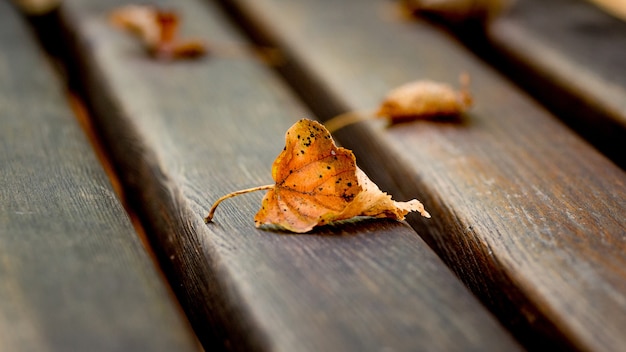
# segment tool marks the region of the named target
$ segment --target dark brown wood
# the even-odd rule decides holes
[[[119,165],[119,171],[145,221],[153,245],[205,349],[300,351],[420,350],[516,350],[520,348],[405,222],[367,220],[322,228],[310,234],[298,235],[255,229],[253,218],[260,205],[262,192],[227,200],[218,210],[213,223],[206,225],[203,220],[213,201],[227,192],[271,182],[271,164],[283,147],[285,130],[298,119],[311,115],[257,57],[221,57],[219,51],[214,56],[191,62],[154,62],[132,38],[111,28],[106,22],[107,13],[123,2],[84,1],[66,2],[63,21],[81,68],[80,74],[102,130]],[[224,43],[244,42],[216,8],[191,1],[163,1],[163,6],[175,8],[182,16],[184,34]]]
[[[626,168],[626,110],[626,31],[626,23],[604,12],[587,1],[565,0],[546,1],[536,0],[517,1],[508,13],[489,27],[487,33],[486,54],[549,107],[555,110],[561,118],[589,140],[622,167]]]
[[[380,121],[365,122],[337,132],[342,143],[355,150],[362,166],[384,187],[402,196],[424,198],[434,217],[428,221],[412,215],[408,221],[521,340],[529,347],[555,347],[588,350],[621,350],[626,343],[626,255],[626,225],[623,214],[626,210],[626,174],[578,137],[535,102],[469,53],[448,34],[423,21],[404,21],[397,13],[396,3],[383,1],[313,1],[240,0],[228,2],[231,10],[259,40],[278,44],[286,51],[287,63],[281,70],[317,112],[325,118],[349,110],[372,110],[389,90],[405,82],[418,79],[430,79],[455,84],[461,71],[471,74],[475,107],[459,121],[407,123],[389,127]]]
[[[0,351],[197,351],[197,344],[182,314],[136,234],[109,181],[63,96],[63,88],[27,26],[9,2],[2,1],[0,7],[0,277]]]

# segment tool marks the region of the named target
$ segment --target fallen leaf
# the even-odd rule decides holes
[[[314,121],[303,119],[290,128],[286,135],[286,146],[274,162],[272,169],[272,176],[276,183],[264,197],[260,211],[255,215],[255,223],[257,227],[268,224],[278,225],[290,231],[300,233],[311,231],[313,227],[358,216],[367,216],[402,220],[409,211],[419,211],[424,217],[431,217],[417,199],[409,202],[394,202],[391,196],[379,190],[356,165],[354,154],[349,150],[335,145],[329,132],[320,124]]]
[[[220,198],[214,203],[205,220],[206,224],[211,222],[216,208],[223,200],[242,194],[260,190],[269,190],[262,202],[262,206],[255,217],[255,225],[259,227],[266,225],[276,225],[293,232],[300,233],[308,232],[316,226],[360,216],[403,220],[406,214],[413,211],[419,211],[422,216],[430,218],[429,214],[418,200],[399,202],[392,200],[391,196],[381,191],[356,165],[355,156],[350,150],[336,146],[330,134],[324,126],[312,120],[302,119],[292,126],[286,133],[286,146],[273,163],[272,174],[275,184],[256,187],[230,193]]]
[[[180,23],[180,19],[178,15],[171,11],[157,10],[156,18],[160,28],[160,36],[156,46],[152,47],[153,53],[156,57],[167,59],[184,58],[192,58],[204,55],[206,52],[206,46],[202,41],[194,39],[190,39],[180,40],[177,36]]]
[[[137,35],[141,40],[150,54],[159,59],[171,60],[169,59],[192,58],[207,54],[206,46],[201,40],[181,40],[178,36],[178,31],[180,23],[180,19],[179,15],[172,11],[161,9],[155,6],[141,5],[126,5],[112,12],[110,18],[110,22],[114,25]]]
[[[460,75],[461,89],[457,91],[447,84],[428,80],[420,80],[405,84],[390,91],[375,111],[349,111],[336,116],[326,121],[325,126],[329,131],[334,132],[346,126],[359,122],[376,118],[387,119],[392,123],[404,122],[413,120],[457,117],[466,111],[472,104],[472,98],[469,89],[470,78],[468,74]]]
[[[379,107],[376,116],[383,118],[388,118],[393,122],[409,120],[456,116],[466,111],[472,104],[472,98],[468,91],[469,79],[468,75],[461,75],[462,89],[457,91],[447,84],[428,80],[422,80],[405,84],[389,92]]]
[[[110,23],[117,27],[128,31],[140,37],[143,42],[149,46],[157,45],[160,35],[160,29],[157,22],[155,9],[149,6],[141,5],[127,5],[114,10],[109,17]]]

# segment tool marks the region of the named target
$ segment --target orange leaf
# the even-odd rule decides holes
[[[472,99],[468,91],[469,79],[468,75],[461,75],[462,90],[458,91],[446,84],[428,80],[424,80],[408,83],[393,90],[388,94],[381,104],[376,114],[380,117],[389,118],[394,122],[424,118],[445,117],[456,116],[466,111],[472,105]]]
[[[175,12],[161,9],[153,6],[143,5],[128,5],[117,9],[111,15],[110,19],[112,24],[116,26],[129,31],[139,36],[146,48],[155,58],[168,60],[170,59],[193,58],[206,54],[206,47],[204,43],[198,40],[182,40],[178,38],[178,31],[180,22],[180,18]]]
[[[458,92],[448,85],[443,83],[427,80],[423,80],[407,83],[390,91],[375,111],[349,111],[333,117],[325,122],[326,128],[333,133],[346,126],[359,122],[376,118],[387,119],[392,123],[405,122],[422,119],[429,119],[458,117],[466,111],[472,104],[472,98],[469,92],[469,84],[470,78],[468,74],[460,75],[461,88]]]
[[[161,30],[157,20],[157,10],[151,6],[141,5],[127,5],[116,9],[110,14],[110,23],[117,27],[128,31],[140,37],[141,40],[148,46],[153,46],[157,44],[161,35]]]
[[[303,119],[291,127],[286,134],[286,147],[273,163],[272,176],[276,183],[264,197],[261,208],[254,218],[257,227],[268,224],[278,225],[290,231],[301,233],[310,231],[313,227],[358,216],[369,216],[402,220],[409,211],[419,211],[424,217],[431,217],[417,199],[409,202],[394,202],[388,194],[379,190],[356,165],[354,154],[350,150],[336,146],[329,133],[324,126],[314,121]]]

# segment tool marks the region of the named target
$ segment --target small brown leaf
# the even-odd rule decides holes
[[[467,89],[469,82],[469,76],[462,74],[461,79],[463,87],[459,92],[455,90],[447,84],[427,80],[423,80],[405,84],[389,92],[381,104],[376,114],[378,117],[391,119],[392,122],[398,122],[408,120],[456,116],[466,111],[472,105],[472,99]]]
[[[111,24],[119,28],[130,32],[140,37],[140,38],[147,46],[154,46],[159,40],[161,31],[156,18],[157,12],[153,7],[142,5],[127,5],[122,7],[121,7],[112,12],[109,18]]]
[[[461,88],[458,92],[447,84],[426,80],[417,81],[405,84],[390,91],[375,111],[349,111],[336,116],[326,121],[325,125],[328,130],[333,133],[346,126],[356,123],[377,118],[387,119],[392,123],[431,119],[457,117],[466,111],[472,104],[472,98],[469,92],[469,84],[470,78],[468,74],[460,75]]]
[[[180,22],[180,18],[175,12],[158,8],[153,6],[143,5],[128,5],[120,8],[111,13],[110,19],[111,23],[116,26],[139,36],[146,48],[155,58],[168,60],[173,59],[192,58],[201,56],[207,53],[205,44],[201,41],[197,40],[182,40],[178,38],[178,31]]]
[[[261,208],[254,218],[257,227],[268,224],[278,225],[290,231],[300,233],[311,231],[313,227],[358,216],[367,216],[402,220],[409,211],[419,211],[425,218],[430,216],[419,201],[394,202],[389,195],[379,190],[356,165],[355,157],[350,150],[336,146],[324,126],[314,121],[303,119],[290,128],[286,135],[286,147],[273,164],[272,175],[276,183],[264,197]]]

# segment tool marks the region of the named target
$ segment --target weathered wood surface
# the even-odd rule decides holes
[[[388,127],[382,122],[365,122],[344,129],[337,134],[342,143],[356,151],[362,166],[383,186],[404,197],[418,195],[432,211],[433,218],[427,221],[411,215],[409,222],[501,319],[530,347],[554,346],[587,350],[621,350],[626,344],[626,222],[626,174],[574,134],[534,101],[471,55],[452,38],[425,22],[398,20],[396,3],[385,1],[324,1],[236,0],[233,11],[250,24],[251,32],[286,49],[288,63],[282,70],[283,74],[300,88],[301,93],[324,118],[348,110],[365,110],[375,108],[387,91],[409,80],[432,79],[454,84],[463,70],[471,75],[475,107],[459,122],[414,122]]]
[[[0,351],[197,351],[197,344],[183,316],[133,229],[104,172],[67,103],[62,86],[37,46],[35,38],[15,10],[4,0],[0,6],[0,303]]]
[[[516,2],[507,14],[489,26],[486,38],[490,46],[488,54],[515,79],[520,82],[560,115],[565,121],[596,145],[622,167],[626,168],[626,84],[626,23],[604,12],[587,1],[565,0],[544,1],[538,0],[525,0]]]
[[[123,2],[83,1],[66,2],[63,19],[69,39],[80,59],[81,76],[123,178],[143,216],[153,244],[200,340],[207,349],[301,351],[458,350],[518,350],[518,344],[486,311],[406,223],[391,221],[364,221],[323,228],[307,235],[292,235],[255,229],[253,218],[260,205],[262,194],[251,194],[227,201],[217,211],[214,224],[202,222],[212,202],[226,192],[271,182],[270,166],[284,145],[284,133],[293,122],[311,114],[300,105],[288,89],[254,56],[236,58],[215,56],[196,61],[163,63],[150,59],[136,41],[106,24],[107,13]],[[182,13],[184,34],[225,43],[243,42],[222,14],[204,3],[186,1],[162,1],[162,5]]]

